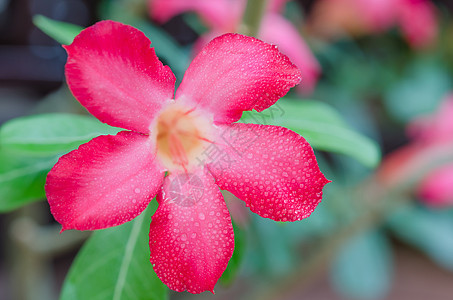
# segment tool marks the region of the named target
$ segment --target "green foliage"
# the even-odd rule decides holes
[[[57,156],[38,158],[23,157],[0,148],[0,212],[7,212],[32,202],[45,198],[44,184],[48,172],[57,160]]]
[[[263,218],[255,214],[251,214],[250,224],[248,224],[249,230],[253,233],[248,236],[247,245],[247,253],[245,261],[253,267],[256,274],[260,277],[277,278],[286,274],[292,269],[297,261],[294,244],[300,242],[300,236],[292,239],[288,231],[304,222],[283,223],[279,223],[267,218]]]
[[[246,123],[256,123],[282,126],[290,129],[302,135],[315,149],[334,152],[344,154],[353,157],[366,166],[371,167],[376,167],[380,161],[380,151],[376,142],[354,131],[345,123],[340,115],[332,108],[326,104],[317,101],[301,100],[296,100],[284,98],[278,101],[276,105],[261,113],[254,112],[244,112],[243,116],[240,121]]]
[[[72,24],[64,22],[58,21],[53,20],[41,15],[36,15],[33,19],[33,23],[46,34],[54,39],[58,42],[64,45],[70,45],[77,34],[78,35],[83,28],[77,25]]]
[[[76,115],[55,113],[17,118],[7,122],[0,128],[0,212],[10,211],[32,202],[45,198],[44,186],[47,174],[52,167],[56,163],[59,156],[76,148],[81,144],[87,142],[93,138],[103,134],[116,134],[120,129],[103,124],[91,117]]]
[[[383,233],[375,231],[363,233],[355,236],[350,240],[340,249],[331,269],[331,278],[334,285],[342,294],[352,299],[381,299],[386,295],[390,288],[392,278],[392,254],[389,242]]]
[[[392,116],[403,122],[409,122],[415,117],[433,112],[447,93],[451,88],[450,76],[439,61],[433,59],[428,60],[421,60],[413,62],[406,71],[403,79],[394,83],[384,99],[389,112]]]
[[[155,209],[155,199],[151,205],[139,216],[132,221],[117,227],[96,231],[83,247],[77,256],[64,283],[60,300],[83,300],[87,299],[108,300],[126,300],[130,299],[153,300],[161,300],[168,299],[168,289],[155,274],[149,259],[150,255],[148,243],[148,235],[152,213]]]
[[[453,271],[453,209],[437,210],[432,210],[421,206],[417,206],[412,204],[401,208],[395,212],[390,216],[388,224],[395,235],[402,240],[416,247],[426,253],[434,261],[443,267]]]
[[[227,268],[222,275],[220,280],[223,284],[227,285],[232,283],[239,271],[244,256],[246,244],[246,232],[239,226],[233,223],[235,243],[234,246],[234,251],[232,256],[228,264]]]
[[[1,147],[26,155],[39,155],[46,156],[59,154],[67,152],[76,148],[80,145],[87,142],[93,138],[105,134],[116,134],[120,129],[112,127],[102,123],[91,117],[71,114],[53,113],[55,114],[48,114],[28,116],[14,119],[4,124],[0,129],[0,143]]]

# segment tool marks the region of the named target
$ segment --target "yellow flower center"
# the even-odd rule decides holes
[[[154,123],[151,127],[151,138],[154,139],[157,150],[157,155],[168,170],[183,170],[187,172],[194,167],[202,165],[201,158],[203,152],[212,140],[212,119],[208,118],[192,108],[188,108],[178,103],[171,103],[162,110]]]

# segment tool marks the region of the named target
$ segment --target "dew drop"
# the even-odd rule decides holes
[[[204,213],[199,213],[198,217],[199,217],[200,220],[205,220],[205,216]]]
[[[135,193],[138,193],[136,194],[140,193],[140,189],[139,188],[135,188],[134,192],[135,190]]]

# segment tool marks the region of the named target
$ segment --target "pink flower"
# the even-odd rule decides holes
[[[409,133],[418,143],[424,147],[448,147],[453,154],[453,93],[447,96],[438,110],[434,115],[417,119],[409,125],[408,129]],[[419,196],[428,205],[439,207],[453,206],[453,164],[450,163],[446,165],[433,170],[426,175],[419,184],[417,190]]]
[[[400,0],[399,6],[398,17],[397,21],[404,36],[411,46],[415,48],[424,48],[434,43],[437,36],[437,20],[434,7],[429,0]]]
[[[441,167],[429,172],[426,176],[420,183],[417,190],[419,197],[427,204],[434,207],[451,207],[453,204],[453,163],[449,164]]]
[[[379,33],[395,26],[399,27],[403,35],[412,47],[417,48],[422,48],[430,45],[435,41],[437,34],[437,21],[433,5],[427,0],[318,0],[313,8],[313,12],[310,18],[310,24],[314,31],[320,34],[330,38],[343,35],[346,32],[353,35],[360,35],[374,33]]]
[[[308,143],[299,135],[283,127],[233,123],[240,119],[242,111],[255,109],[260,112],[272,105],[300,81],[300,71],[274,47],[256,39],[236,34],[226,34],[211,41],[191,63],[178,89],[174,95],[175,78],[170,69],[159,61],[144,34],[135,28],[112,21],[102,21],[82,31],[66,49],[68,53],[66,68],[67,82],[73,94],[88,111],[104,123],[126,129],[113,136],[100,136],[61,157],[47,177],[46,190],[52,214],[64,229],[93,230],[119,225],[131,220],[141,213],[156,195],[159,206],[152,219],[150,230],[150,259],[159,278],[173,290],[199,293],[206,290],[213,291],[214,285],[225,269],[233,252],[234,240],[230,216],[219,188],[229,191],[244,201],[251,210],[259,215],[279,221],[295,221],[308,217],[321,200],[323,187],[328,181],[319,170],[313,151]]]
[[[389,155],[384,161],[379,172],[379,176],[382,182],[389,184],[399,184],[402,179],[406,179],[429,167],[433,160],[439,159],[439,157],[450,157],[453,152],[453,94],[449,94],[444,100],[436,113],[430,116],[420,118],[416,119],[408,125],[408,135],[413,139],[412,143],[397,150]],[[423,175],[417,183],[416,191],[421,200],[428,205],[438,207],[453,206],[453,164],[447,163],[446,165],[435,168]]]
[[[239,29],[246,5],[246,0],[196,0],[192,1],[182,0],[149,0],[150,13],[153,19],[158,22],[162,23],[179,14],[189,11],[193,11],[199,14],[204,21],[212,30],[201,37],[194,48],[196,53],[206,45],[211,39],[224,33],[237,32]],[[283,54],[287,55],[291,60],[302,72],[304,85],[298,86],[299,91],[306,94],[311,93],[314,89],[321,73],[321,69],[319,64],[307,45],[296,28],[279,13],[288,0],[270,0],[268,4],[259,32],[257,36],[264,41],[277,45]]]
[[[434,114],[417,118],[410,123],[407,128],[408,135],[414,140],[424,145],[439,144],[453,142],[453,92],[443,99],[439,108]]]

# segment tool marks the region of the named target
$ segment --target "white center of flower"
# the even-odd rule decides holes
[[[187,171],[201,164],[200,162],[203,153],[212,141],[212,134],[213,124],[212,119],[194,109],[186,107],[178,103],[173,102],[164,108],[160,113],[155,122],[151,127],[151,137],[154,139],[157,150],[157,156],[169,171],[175,170],[182,170]]]

